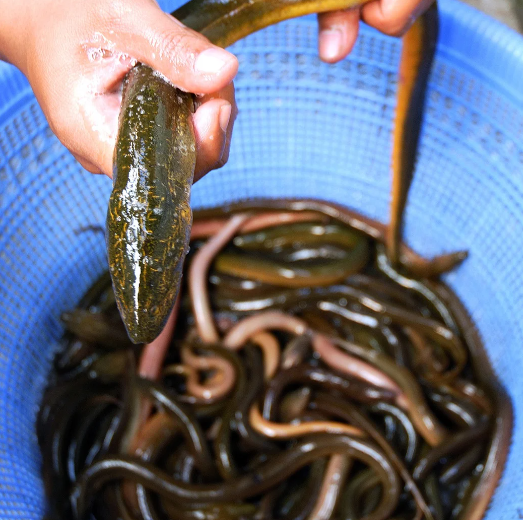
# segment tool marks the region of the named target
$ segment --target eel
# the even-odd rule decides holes
[[[392,161],[392,192],[389,223],[386,240],[388,257],[393,265],[399,264],[403,218],[409,190],[414,176],[424,112],[427,87],[438,40],[439,30],[439,14],[436,2],[434,2],[423,16],[419,17],[404,36],[402,53],[400,64],[396,114],[394,125]]]
[[[113,162],[113,189],[109,203],[106,225],[106,240],[109,264],[117,303],[129,336],[133,343],[149,343],[160,334],[174,305],[181,281],[184,260],[187,253],[193,216],[189,203],[196,159],[196,145],[191,119],[194,108],[193,96],[178,89],[144,64],[137,64],[125,77],[119,127]],[[360,6],[369,0],[191,0],[172,14],[178,20],[207,37],[214,44],[225,47],[245,36],[270,25],[297,16]],[[394,143],[399,146],[419,131],[426,80],[432,62],[434,43],[430,38],[434,31],[420,30],[420,26],[432,27],[436,10],[435,6],[422,19],[414,24],[405,37],[405,46],[410,52],[402,57],[402,74],[411,69],[415,72],[399,85],[398,100],[413,100],[409,104],[399,103],[396,125],[402,129]],[[400,186],[393,198],[400,201],[408,189],[408,162],[393,173]],[[412,141],[409,150],[416,150],[417,139]],[[393,204],[401,214],[404,204]]]

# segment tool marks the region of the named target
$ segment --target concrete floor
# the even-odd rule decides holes
[[[521,31],[521,26],[518,22],[515,12],[515,3],[520,2],[521,6],[521,0],[462,0],[477,8],[498,19],[514,29]]]

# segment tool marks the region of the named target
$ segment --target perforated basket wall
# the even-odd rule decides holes
[[[407,239],[416,250],[427,255],[465,248],[472,252],[469,261],[447,279],[466,304],[480,330],[493,363],[515,402],[516,432],[506,471],[487,516],[488,520],[518,519],[523,513],[523,268],[523,38],[455,0],[441,0],[442,28],[435,69],[432,77],[420,159],[407,214]],[[60,313],[74,305],[95,277],[106,267],[104,244],[101,234],[74,231],[89,224],[104,224],[110,180],[84,172],[51,133],[25,79],[14,69],[0,64],[0,519],[40,519],[45,508],[34,420],[54,348],[61,334]],[[400,43],[365,27],[351,57],[335,67],[323,64],[317,59],[315,19],[308,18],[271,27],[233,46],[241,64],[236,93],[240,109],[229,164],[198,183],[193,192],[193,206],[213,205],[246,197],[296,196],[323,198],[353,207],[374,218],[386,219],[389,196],[389,159]],[[164,1],[162,8],[172,10],[180,1]]]

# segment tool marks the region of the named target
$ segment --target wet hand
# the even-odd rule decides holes
[[[27,77],[53,131],[84,167],[91,172],[112,175],[112,158],[116,139],[121,98],[122,80],[137,61],[148,65],[159,72],[180,89],[199,94],[197,108],[193,118],[198,150],[195,179],[226,163],[236,108],[232,81],[237,72],[238,62],[232,54],[211,44],[206,38],[184,26],[173,17],[163,12],[153,0],[38,0],[0,0],[0,57],[16,65]]]
[[[419,16],[432,4],[434,0],[373,0],[362,7],[325,13],[318,16],[319,28],[319,53],[322,60],[329,63],[334,63],[346,57],[351,51],[357,39],[360,19],[389,36],[401,36],[405,33],[415,20]]]

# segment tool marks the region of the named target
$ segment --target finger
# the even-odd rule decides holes
[[[220,91],[220,97],[227,100],[231,105],[231,114],[228,126],[227,126],[225,143],[222,155],[219,160],[214,169],[220,168],[226,164],[228,160],[232,135],[233,133],[234,124],[238,114],[238,110],[235,98],[235,87],[232,83]]]
[[[346,57],[351,51],[354,46],[358,35],[360,15],[360,8],[343,10],[324,13],[318,15],[319,31],[319,55],[322,60],[329,63],[334,63]]]
[[[117,92],[107,92],[84,98],[91,100],[81,105],[77,115],[81,118],[81,123],[77,125],[77,130],[62,130],[60,135],[65,136],[66,142],[63,141],[66,146],[74,152],[75,156],[86,169],[94,173],[103,173],[112,179],[114,150],[118,128],[118,120],[121,104],[121,94]],[[87,132],[88,138],[81,132]],[[87,168],[83,163],[89,164]]]
[[[232,105],[232,112],[228,127],[226,134],[226,138],[224,148],[220,159],[215,167],[215,169],[221,168],[228,162],[232,135],[233,130],[234,122],[237,116],[237,110],[236,105]]]
[[[90,161],[76,154],[72,154],[75,158],[85,170],[91,173],[96,174],[100,174],[104,173],[99,167]]]
[[[225,100],[231,104],[231,115],[227,127],[224,146],[221,156],[211,169],[219,169],[227,163],[229,156],[230,146],[234,125],[238,112],[235,96],[235,91],[234,84],[232,83],[228,85],[228,86],[214,94],[203,96],[199,101],[199,105],[207,102],[212,99],[221,99]],[[205,171],[201,172],[197,171],[197,175],[194,180],[197,180],[207,172]]]
[[[112,22],[117,24],[116,29],[112,29],[119,48],[123,49],[133,57],[157,70],[166,77],[175,85],[185,91],[204,94],[214,92],[224,87],[232,81],[238,70],[238,62],[235,56],[225,50],[213,45],[204,37],[186,27],[169,14],[163,12],[153,3],[145,2],[139,4],[132,17],[128,16]]]
[[[362,19],[368,24],[374,27],[384,33],[393,36],[402,36],[415,20],[419,16],[425,12],[434,0],[376,0],[363,6],[362,11]]]
[[[228,161],[230,144],[234,124],[237,114],[237,109],[234,84],[232,83],[215,93],[198,98],[196,114],[193,120],[195,129],[198,151],[194,182],[211,170],[222,167]],[[229,119],[227,122],[228,106],[231,106]],[[216,134],[220,140],[216,141]],[[225,111],[220,112],[223,106]]]
[[[228,128],[232,118],[232,106],[228,101],[220,99],[213,99],[203,104],[198,108],[193,117],[197,149],[197,161],[195,169],[194,182],[198,180],[208,172],[221,166],[221,159],[224,154],[227,141]]]

